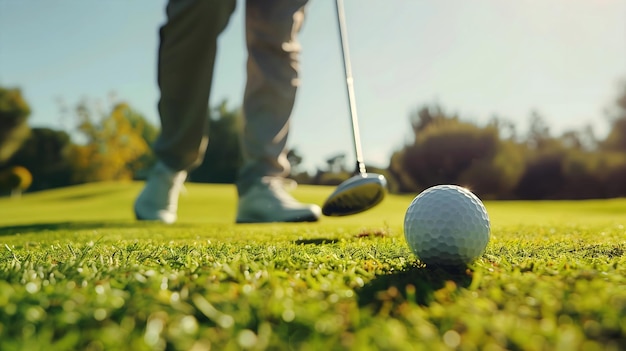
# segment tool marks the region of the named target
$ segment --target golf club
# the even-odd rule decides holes
[[[322,213],[327,216],[342,216],[360,213],[373,207],[382,201],[386,193],[386,186],[387,182],[384,176],[379,174],[367,173],[363,158],[360,139],[357,115],[355,98],[347,37],[347,31],[345,23],[345,15],[343,5],[343,0],[336,0],[336,11],[340,37],[342,54],[346,79],[347,92],[351,119],[355,154],[356,158],[356,166],[355,175],[340,184],[332,194],[327,199],[322,208]]]

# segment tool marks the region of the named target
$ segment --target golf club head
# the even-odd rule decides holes
[[[379,174],[373,174],[363,173],[354,176],[341,183],[333,193],[326,200],[322,208],[322,213],[327,216],[345,216],[360,213],[373,207],[382,201],[387,191],[387,182],[384,176]]]

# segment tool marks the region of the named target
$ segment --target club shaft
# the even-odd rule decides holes
[[[351,121],[354,146],[356,161],[356,168],[355,173],[365,174],[366,172],[361,145],[361,143],[358,122],[357,111],[353,80],[349,50],[344,8],[343,4],[343,0],[336,0],[336,9],[340,38],[342,55],[346,80],[347,91]]]

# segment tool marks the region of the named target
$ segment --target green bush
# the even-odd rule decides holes
[[[25,168],[21,166],[13,166],[0,172],[0,192],[5,193],[9,193],[13,196],[19,196],[24,191],[29,188],[32,183],[33,178],[30,172]]]
[[[601,156],[597,171],[600,175],[603,187],[603,197],[609,198],[622,197],[626,197],[626,154],[622,152],[618,152],[610,153],[606,152],[601,154]]]
[[[423,127],[416,135],[414,144],[406,146],[392,157],[391,173],[400,179],[397,181],[406,187],[414,186],[420,190],[438,184],[459,184],[470,188],[481,196],[493,198],[506,196],[512,192],[523,172],[524,162],[520,148],[511,142],[501,140],[497,129],[491,126],[481,127],[451,118],[436,120]]]
[[[69,150],[72,144],[68,133],[61,131],[48,128],[33,128],[30,136],[8,162],[6,166],[13,166],[20,165],[28,169],[32,173],[33,181],[28,191],[36,191],[72,185],[71,181],[72,177],[72,169],[68,155]]]
[[[601,165],[603,154],[596,152],[588,152],[576,150],[568,150],[562,162],[562,171],[565,181],[563,185],[562,192],[559,198],[570,199],[580,199],[604,197],[602,189],[603,185]]]
[[[20,89],[9,89],[0,87],[0,164],[4,163],[11,158],[14,153],[19,149],[24,141],[30,135],[30,128],[28,125],[27,120],[31,112],[30,107],[23,97]]]
[[[562,163],[567,150],[560,148],[551,148],[546,150],[536,151],[527,156],[525,170],[515,190],[515,194],[516,198],[533,200],[544,199],[552,199],[557,198],[561,191],[565,182],[565,176],[563,173]]]

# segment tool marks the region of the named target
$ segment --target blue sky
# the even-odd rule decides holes
[[[366,162],[385,167],[391,153],[411,140],[409,114],[423,105],[436,103],[468,120],[484,124],[493,114],[512,119],[523,132],[531,110],[537,110],[545,117],[555,134],[592,124],[599,135],[607,131],[603,111],[612,105],[620,79],[626,79],[626,1],[622,0],[392,0],[345,0],[357,105]],[[20,87],[33,109],[30,125],[69,129],[73,122],[59,112],[58,98],[71,105],[84,98],[106,102],[114,91],[116,99],[126,101],[152,121],[157,122],[156,52],[158,44],[158,29],[164,20],[165,0],[104,1],[86,0],[0,0],[0,85]],[[309,170],[323,166],[326,158],[342,152],[352,157],[350,124],[333,0],[311,0],[300,39],[303,47],[301,58],[301,85],[295,107],[289,145],[301,151]],[[211,104],[227,99],[232,108],[240,105],[245,79],[245,53],[243,31],[243,0],[238,0],[238,8],[221,38]]]

